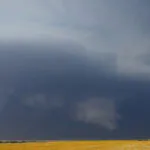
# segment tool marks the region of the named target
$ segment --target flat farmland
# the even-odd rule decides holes
[[[30,143],[32,142],[26,143],[4,143],[0,144],[0,150],[150,150],[150,141],[130,141],[132,140],[126,141],[117,140],[119,141],[112,140],[114,141],[107,140],[109,141],[56,141],[40,142],[36,142]]]

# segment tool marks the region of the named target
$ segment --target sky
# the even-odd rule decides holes
[[[0,0],[0,84],[0,139],[75,139],[122,139],[145,138],[150,138],[150,120],[149,116],[150,112],[150,44],[149,20],[150,14],[149,8],[150,4],[149,0],[49,0]]]

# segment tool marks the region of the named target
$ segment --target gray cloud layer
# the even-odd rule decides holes
[[[80,53],[75,53],[76,49],[73,47],[67,52],[67,45],[62,48],[58,42],[58,46],[48,45],[46,50],[44,46],[40,47],[36,45],[22,45],[12,44],[11,49],[7,46],[2,47],[6,50],[1,51],[1,59],[2,63],[1,72],[5,75],[1,77],[1,79],[7,87],[5,88],[8,90],[12,88],[13,92],[12,95],[17,94],[18,99],[29,106],[34,107],[38,107],[42,109],[47,108],[47,109],[60,107],[68,103],[71,105],[75,105],[81,101],[88,101],[81,103],[81,107],[85,107],[85,117],[88,113],[92,113],[92,109],[94,109],[95,101],[93,106],[89,104],[88,99],[97,96],[98,92],[90,89],[96,86],[100,86],[98,82],[97,85],[93,85],[100,79],[100,80],[104,79],[106,75],[110,71],[108,67],[110,63],[105,61],[106,65],[102,60],[98,65],[89,61],[86,57],[87,56]],[[110,109],[108,109],[115,106],[107,101],[104,106],[107,108],[102,111],[97,113],[102,114],[102,118],[97,116],[99,121],[93,122],[99,124],[103,124],[107,123],[109,119],[115,119],[115,117],[111,116],[115,110],[114,108]],[[95,113],[93,117],[91,115],[91,119],[87,120],[92,123],[97,114]],[[79,112],[82,116],[82,109],[75,108],[77,112],[76,112],[79,116]],[[115,126],[111,122],[108,126]],[[92,108],[90,109],[86,108],[86,105]],[[99,109],[101,104],[100,103],[97,109]],[[103,100],[99,99],[102,103],[103,105]],[[81,87],[82,91],[79,91]],[[2,105],[4,107],[4,101]],[[111,115],[107,115],[108,112]],[[89,87],[89,92],[87,91]],[[90,95],[93,93],[95,95]],[[107,117],[109,118],[105,117],[105,113]],[[111,62],[112,64],[115,62]],[[83,119],[79,118],[84,121]],[[103,86],[100,87],[103,88]]]
[[[136,113],[139,113],[138,106],[141,110],[139,115],[143,115],[145,110],[149,112],[148,108],[144,109],[139,107],[145,107],[149,101],[147,97],[149,97],[149,80],[145,81],[141,79],[131,78],[118,74],[116,67],[115,55],[104,54],[103,53],[103,58],[96,62],[90,59],[86,55],[86,53],[79,53],[83,49],[78,50],[81,46],[62,45],[57,42],[57,45],[44,44],[39,42],[34,44],[26,43],[22,44],[12,43],[8,45],[2,44],[0,53],[1,67],[0,66],[1,74],[0,80],[1,82],[1,113],[0,115],[1,121],[0,129],[2,133],[0,138],[9,138],[13,139],[18,138],[34,138],[41,139],[50,138],[54,139],[69,138],[95,138],[118,137],[122,138],[127,136],[132,137],[135,133],[127,135],[124,131],[128,128],[128,120],[131,124],[130,130],[137,120],[131,120],[130,116],[137,117]],[[108,58],[114,57],[111,59],[104,59],[108,55]],[[148,117],[145,121],[149,124]],[[140,126],[136,124],[137,129]]]

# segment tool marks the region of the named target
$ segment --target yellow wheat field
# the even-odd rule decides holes
[[[43,142],[27,143],[16,143],[12,144],[6,143],[0,144],[0,150],[150,150],[150,141],[51,141],[47,142]]]

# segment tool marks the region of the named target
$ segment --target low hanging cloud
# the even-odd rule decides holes
[[[84,121],[87,123],[91,123],[99,125],[105,127],[110,130],[114,130],[117,126],[117,122],[119,118],[119,115],[117,113],[116,106],[114,100],[109,100],[105,98],[92,98],[85,101],[79,102],[77,105],[76,116],[77,120]]]
[[[30,107],[36,108],[51,109],[56,109],[60,107],[63,107],[63,101],[64,103],[63,97],[61,97],[58,93],[58,97],[56,94],[55,97],[50,96],[52,97],[39,93],[34,95],[30,95],[30,96],[25,98],[22,100],[24,104]]]

